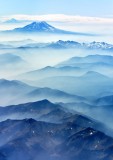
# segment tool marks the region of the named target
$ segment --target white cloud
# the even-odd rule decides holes
[[[109,18],[105,17],[107,18],[95,17],[88,17],[76,15],[71,15],[55,14],[51,14],[49,15],[18,15],[6,16],[0,17],[1,20],[3,21],[13,18],[20,20],[25,20],[40,21],[44,21],[59,22],[63,22],[78,23],[96,23],[101,24],[103,23],[110,24],[112,23],[113,25],[113,18]]]

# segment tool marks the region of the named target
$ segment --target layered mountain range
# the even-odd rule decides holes
[[[27,83],[31,85],[34,85],[38,87],[46,87],[60,90],[64,92],[66,92],[72,95],[78,95],[87,98],[95,98],[97,99],[99,97],[112,95],[113,91],[113,82],[112,84],[113,78],[113,57],[108,55],[88,55],[90,56],[80,57],[72,57],[72,58],[60,63],[55,66],[48,66],[41,69],[36,70],[32,71],[19,75],[15,78],[22,80]]]
[[[17,41],[14,42],[14,41],[9,42],[11,41],[1,42],[0,44],[0,48],[3,49],[11,49],[15,48],[20,49],[32,49],[34,48],[39,49],[43,48],[41,49],[78,49],[99,50],[113,51],[113,44],[111,44],[103,42],[96,42],[96,41],[83,43],[75,41],[65,41],[61,40],[54,42],[43,43],[39,43],[30,39],[25,39],[27,40]]]
[[[113,49],[113,45],[108,43],[95,41],[97,35],[67,31],[55,27],[43,21],[41,22],[33,22],[22,27],[18,27],[12,30],[5,31],[0,33],[3,38],[0,43],[0,123],[0,160],[62,160],[113,160],[113,90],[113,58],[112,53]],[[80,34],[82,39],[87,37],[93,38],[93,42],[87,42],[86,38],[84,42],[75,41]],[[22,23],[14,19],[11,19],[3,25]],[[68,36],[72,37],[73,41],[68,40]],[[7,37],[6,41],[3,39],[5,34]]]
[[[89,49],[93,50],[91,49],[95,50],[97,49],[104,50],[113,51],[113,45],[111,44],[110,44],[103,42],[94,42],[96,41],[89,43],[82,43],[74,41],[64,41],[60,40],[56,42],[46,43],[35,43],[37,42],[29,44],[23,46],[19,46],[20,49],[25,48],[25,49],[30,48],[44,48],[48,49],[46,48],[57,49],[72,49],[76,48],[75,49],[77,48],[80,49],[78,48],[83,49]]]
[[[109,136],[101,132],[103,130],[107,130],[106,126],[105,126],[98,122],[87,117],[80,115],[76,113],[72,113],[61,107],[63,106],[53,104],[46,100],[41,101],[33,103],[22,104],[17,106],[12,106],[0,108],[1,117],[9,117],[11,118],[0,123],[0,158],[3,160],[9,159],[13,160],[16,158],[19,160],[24,160],[24,159],[28,160],[35,159],[45,160],[49,159],[54,160],[60,160],[63,158],[64,160],[83,159],[87,159],[108,160],[112,159],[112,151],[113,139]],[[16,116],[16,119],[23,119],[21,120],[10,120],[14,118],[13,116]],[[34,117],[41,121],[37,121],[32,118],[27,117]],[[99,154],[93,154],[97,152]],[[51,122],[52,118],[54,121]]]
[[[61,90],[53,89],[45,87],[45,88],[36,87],[28,85],[27,84],[20,81],[13,80],[11,81],[4,79],[0,79],[0,105],[6,106],[4,105],[18,104],[20,103],[33,101],[47,99],[53,102],[76,102],[87,101],[84,97],[70,94],[62,91]],[[7,93],[6,91],[7,89]]]

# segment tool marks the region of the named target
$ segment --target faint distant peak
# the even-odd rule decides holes
[[[19,20],[18,20],[14,18],[10,19],[4,22],[5,23],[19,23]]]

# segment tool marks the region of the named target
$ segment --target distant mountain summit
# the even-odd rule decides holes
[[[21,28],[17,28],[13,30],[16,31],[22,32],[20,31],[25,32],[54,32],[58,30],[44,21],[41,22],[34,22],[30,24],[25,26],[25,27]]]
[[[4,22],[5,23],[19,23],[20,21],[14,18],[13,18],[11,19],[10,19]]]
[[[40,21],[42,22],[34,22],[25,26],[20,28],[16,28],[13,30],[10,31],[17,32],[32,32],[43,33],[47,33],[62,34],[70,34],[85,35],[91,35],[86,33],[82,33],[67,31],[56,28],[52,26],[46,22],[44,21]]]

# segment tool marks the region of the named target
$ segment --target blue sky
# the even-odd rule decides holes
[[[23,14],[33,14],[31,15],[38,14],[38,15],[45,14],[69,14],[73,15],[90,16],[99,16],[103,17],[111,15],[113,15],[113,0],[0,0],[0,15],[4,15]]]

